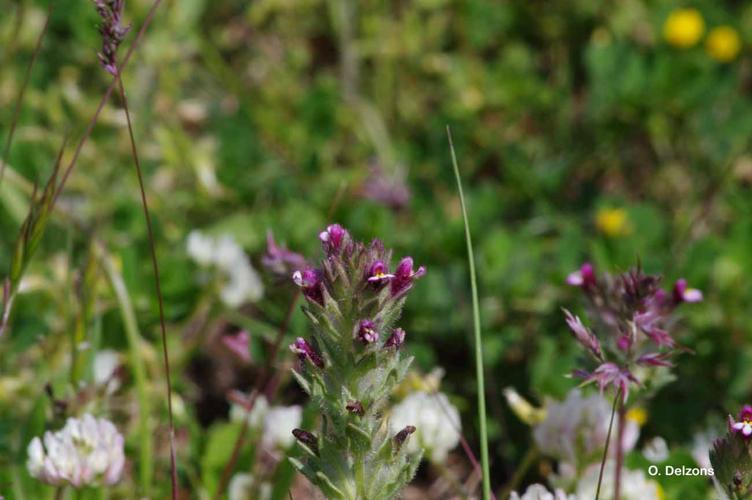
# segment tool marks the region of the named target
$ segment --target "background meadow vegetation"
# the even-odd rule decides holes
[[[269,362],[280,375],[275,401],[290,405],[308,401],[288,374],[295,357],[284,348],[269,361],[270,347],[296,293],[290,282],[263,272],[264,298],[235,309],[224,306],[185,250],[189,232],[234,236],[260,273],[268,233],[311,260],[319,258],[318,231],[336,221],[361,240],[379,237],[399,255],[410,255],[429,270],[413,289],[402,318],[415,368],[425,374],[442,367],[441,389],[460,410],[464,436],[478,453],[471,305],[463,228],[445,129],[450,124],[462,172],[476,251],[484,342],[492,484],[496,492],[509,484],[532,443],[528,427],[511,412],[501,391],[510,386],[537,405],[548,397],[562,399],[577,382],[567,377],[581,356],[559,309],[582,310],[578,294],[563,282],[586,259],[602,270],[622,271],[639,261],[648,272],[663,274],[667,284],[682,276],[704,292],[705,302],[685,311],[676,338],[695,352],[677,358],[676,379],[647,404],[640,439],[663,436],[672,452],[668,463],[691,465],[692,435],[709,427],[722,431],[724,418],[752,395],[752,252],[752,56],[752,3],[737,1],[506,1],[165,0],[124,74],[152,215],[161,270],[174,397],[179,477],[184,498],[208,497],[218,487],[240,425],[228,420],[230,389],[250,390]],[[64,412],[88,407],[110,416],[126,437],[127,471],[110,498],[167,497],[171,485],[159,319],[146,231],[121,101],[114,95],[85,146],[24,277],[7,332],[0,339],[0,492],[8,498],[44,498],[54,490],[31,479],[24,467],[30,437],[59,426]],[[25,96],[0,191],[0,269],[5,277],[33,184],[47,181],[64,138],[71,138],[62,158],[65,166],[111,78],[98,65],[97,13],[88,0],[67,0],[55,9]],[[45,19],[47,3],[41,0],[0,0],[0,135],[5,141],[24,74]],[[105,349],[118,353],[120,388],[106,397],[92,384],[94,352]],[[704,478],[661,478],[665,498],[708,498],[710,486]],[[284,463],[274,474],[275,498],[306,497],[306,487]],[[220,342],[220,336],[243,329],[250,333],[250,363],[239,362]],[[151,5],[147,0],[128,0],[124,18],[135,26],[124,45],[128,47]],[[539,456],[517,480],[517,486],[542,481],[554,464]],[[409,495],[427,495],[440,473],[427,465],[420,470]],[[464,481],[471,467],[459,446],[447,460],[449,471]],[[309,331],[304,315],[295,307],[283,345]],[[673,11],[693,6],[701,18],[679,19],[670,29],[666,22]],[[241,449],[240,469],[251,461],[253,440]],[[740,37],[714,35],[714,28],[727,25]],[[89,347],[71,351],[78,331]],[[71,359],[78,356],[81,372],[73,379]]]

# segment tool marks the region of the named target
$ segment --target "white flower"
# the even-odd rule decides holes
[[[233,476],[228,486],[228,500],[267,500],[271,498],[272,486],[267,482],[262,482],[256,489],[256,480],[251,474],[243,473],[238,473]]]
[[[120,364],[119,356],[116,350],[104,349],[96,353],[93,364],[93,376],[95,383],[106,387],[108,394],[114,393],[120,386],[120,381],[113,377],[117,368]]]
[[[645,459],[653,463],[659,463],[668,459],[669,455],[669,450],[666,441],[661,437],[654,437],[643,446],[642,453]]]
[[[256,396],[256,398],[250,412],[249,412],[241,405],[237,404],[233,404],[230,411],[230,419],[233,421],[242,421],[245,417],[248,422],[248,426],[252,429],[260,429],[263,424],[265,416],[270,408],[267,399],[262,395]]]
[[[229,235],[224,235],[216,239],[195,230],[189,234],[187,241],[187,252],[199,264],[205,266],[214,266],[221,276],[222,280],[222,287],[220,291],[220,297],[225,304],[230,307],[238,307],[247,301],[254,302],[260,300],[264,292],[263,284],[260,277],[247,258],[241,246]]]
[[[295,439],[292,433],[293,429],[299,427],[302,419],[302,408],[296,405],[291,407],[275,406],[271,407],[264,417],[264,432],[262,438],[262,445],[269,449],[285,449],[291,446]]]
[[[75,487],[104,484],[109,485],[117,483],[120,479],[125,462],[123,448],[124,438],[110,421],[86,414],[80,419],[69,418],[63,428],[56,432],[45,432],[43,440],[36,436],[30,443],[27,450],[28,454],[27,469],[32,476],[48,484],[55,485],[63,485],[67,483]]]
[[[235,421],[241,421],[246,417],[250,428],[261,432],[261,438],[262,446],[269,451],[288,448],[295,440],[292,430],[300,426],[302,419],[302,407],[296,405],[290,406],[270,406],[264,396],[258,396],[251,411],[247,412],[241,405],[233,405],[230,412],[230,420]]]
[[[658,500],[662,498],[660,486],[655,482],[646,478],[644,472],[640,470],[631,470],[623,468],[621,478],[621,500]],[[595,499],[600,469],[600,463],[595,463],[587,468],[577,486],[576,491],[578,500],[590,500]],[[600,500],[613,500],[614,488],[614,474],[615,464],[614,460],[609,460],[605,466],[600,492]]]
[[[545,420],[534,429],[534,439],[538,447],[544,454],[571,464],[586,464],[600,457],[607,436],[611,413],[611,404],[603,397],[597,394],[584,398],[581,392],[576,389],[571,391],[563,402],[551,402],[546,405],[547,412]],[[627,420],[623,440],[623,448],[626,453],[633,448],[639,436],[639,427],[633,420]],[[611,439],[616,439],[614,432]]]
[[[213,239],[197,230],[194,230],[189,233],[187,240],[187,251],[190,257],[198,263],[202,265],[210,265],[213,261],[215,250],[215,244]]]
[[[521,496],[516,492],[511,492],[510,500],[576,500],[574,495],[567,495],[564,491],[557,489],[552,493],[544,486],[540,484],[534,484],[529,486],[523,495]]]
[[[436,462],[444,461],[449,451],[456,447],[460,439],[461,424],[459,413],[456,407],[452,405],[444,393],[413,392],[393,408],[389,423],[391,433],[395,434],[410,424],[416,427],[415,433],[408,439],[406,444],[408,453],[416,453],[423,449],[427,458]]]

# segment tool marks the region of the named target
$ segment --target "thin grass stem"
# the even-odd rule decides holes
[[[481,328],[477,281],[471,235],[469,224],[469,219],[465,202],[457,159],[450,128],[447,125],[447,133],[463,217],[471,282],[475,349],[476,367],[476,380],[478,396],[478,413],[481,447],[481,459],[483,475],[483,500],[490,500],[491,493],[486,415],[485,388]]]
[[[617,405],[621,397],[621,389],[619,389],[616,394],[612,408],[609,426],[606,439],[603,456],[601,461],[597,486],[595,500],[598,500],[600,493],[602,482],[606,461],[607,461],[610,439],[612,432],[614,417],[616,413]]]
[[[30,61],[27,67],[21,87],[16,101],[6,142],[0,160],[0,183],[1,185],[5,172],[6,164],[20,114],[26,90],[29,84],[33,68],[41,50],[43,40],[48,30],[50,19],[56,3],[51,1],[49,5],[43,27],[37,39],[35,47]]]
[[[165,381],[165,387],[167,399],[171,472],[171,490],[173,500],[177,499],[178,484],[177,477],[177,463],[175,445],[175,437],[172,400],[171,380],[166,328],[164,312],[164,305],[159,268],[155,245],[155,241],[145,189],[142,170],[135,140],[130,112],[124,84],[118,72],[119,91],[125,113],[131,148],[132,155],[138,180],[143,211],[146,224],[158,304],[163,354],[163,363],[166,376]]]

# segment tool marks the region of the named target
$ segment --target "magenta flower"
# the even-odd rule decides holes
[[[279,246],[275,241],[272,232],[268,230],[267,235],[267,247],[266,252],[261,259],[262,265],[274,274],[283,275],[289,275],[290,270],[300,269],[306,266],[305,258],[301,255],[291,251],[283,246]]]
[[[579,317],[572,315],[569,311],[565,309],[566,321],[576,340],[589,350],[596,358],[602,361],[603,357],[600,344],[598,340],[594,334],[584,326]]]
[[[588,289],[594,287],[596,284],[596,278],[593,266],[589,262],[585,262],[579,269],[569,274],[566,280],[566,283],[572,286],[580,287],[584,289]]]
[[[410,257],[405,257],[399,263],[395,271],[395,275],[391,282],[391,293],[394,298],[400,296],[410,289],[414,280],[424,275],[426,271],[425,266],[420,266],[417,270],[413,270],[413,259]]]
[[[307,268],[302,271],[296,271],[293,275],[293,280],[297,286],[301,287],[304,296],[309,300],[323,306],[324,302],[322,287],[322,274],[320,270],[312,268]]]
[[[244,330],[235,335],[226,335],[222,336],[222,343],[240,359],[245,363],[250,363],[251,359],[249,348],[249,333]]]
[[[319,368],[324,368],[325,364],[321,357],[306,340],[299,336],[289,347],[292,352],[296,353],[301,361],[310,360],[313,364]]]
[[[749,439],[752,435],[752,406],[748,405],[744,405],[741,410],[739,416],[738,421],[731,423],[731,431],[741,433],[745,439]]]
[[[358,325],[356,333],[356,338],[365,344],[370,344],[376,342],[379,338],[379,334],[377,330],[373,321],[369,320],[361,320]]]
[[[582,374],[586,376],[586,382],[597,382],[600,392],[603,393],[604,389],[610,385],[621,392],[624,403],[628,400],[629,386],[630,382],[639,383],[632,373],[628,370],[620,367],[613,363],[608,362],[600,365],[593,373],[589,374],[583,372]]]
[[[350,236],[347,231],[339,224],[332,224],[319,234],[319,238],[326,253],[330,255],[338,253],[344,245],[345,239]]]
[[[402,328],[396,328],[391,335],[387,340],[384,345],[386,347],[394,347],[399,349],[404,342],[405,341],[406,333]]]
[[[686,280],[682,278],[675,283],[673,290],[673,297],[676,304],[684,302],[693,303],[701,302],[703,299],[703,295],[701,291],[697,289],[689,288]]]
[[[369,270],[368,275],[367,281],[375,285],[379,285],[387,282],[396,276],[388,273],[388,269],[384,261],[380,260],[376,260],[371,266]]]

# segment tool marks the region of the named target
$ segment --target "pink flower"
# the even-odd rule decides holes
[[[222,336],[222,343],[245,363],[250,363],[251,359],[249,349],[249,335],[247,331],[244,330],[234,335],[226,335]]]
[[[311,268],[307,268],[302,271],[296,271],[293,275],[293,280],[297,286],[301,287],[304,296],[310,301],[315,302],[323,306],[324,302],[322,287],[322,273],[317,269]]]
[[[703,294],[699,289],[688,288],[687,281],[682,278],[675,283],[673,290],[673,295],[674,301],[678,304],[683,302],[692,303],[702,302],[703,298]]]
[[[589,262],[585,262],[579,269],[569,274],[566,280],[566,283],[572,286],[580,287],[584,289],[588,289],[594,287],[596,284],[596,278],[593,267]]]
[[[376,342],[379,338],[379,334],[377,330],[373,321],[369,320],[361,320],[358,325],[356,333],[356,338],[365,344],[370,344]]]
[[[739,416],[738,421],[731,423],[731,428],[733,432],[740,432],[745,439],[749,439],[752,435],[752,406],[748,405],[744,405],[741,410]]]
[[[292,352],[297,354],[301,361],[310,360],[313,364],[319,368],[324,368],[325,364],[321,357],[306,340],[299,336],[289,347]]]
[[[426,271],[425,266],[420,266],[417,270],[413,270],[413,259],[410,257],[405,257],[399,263],[395,271],[395,275],[391,282],[391,293],[393,297],[398,297],[400,296],[410,289],[414,280],[424,275]]]
[[[348,233],[340,224],[332,224],[327,227],[325,231],[323,231],[319,234],[319,238],[325,251],[331,255],[339,252],[343,248],[346,237],[350,237]]]
[[[375,285],[379,285],[384,283],[394,278],[396,276],[393,274],[389,274],[388,269],[385,263],[381,260],[376,260],[371,266],[369,270],[368,275],[367,281]]]
[[[566,317],[566,321],[575,338],[592,353],[597,359],[602,360],[603,358],[600,343],[594,334],[591,332],[584,326],[579,317],[572,315],[566,308],[564,311]]]

